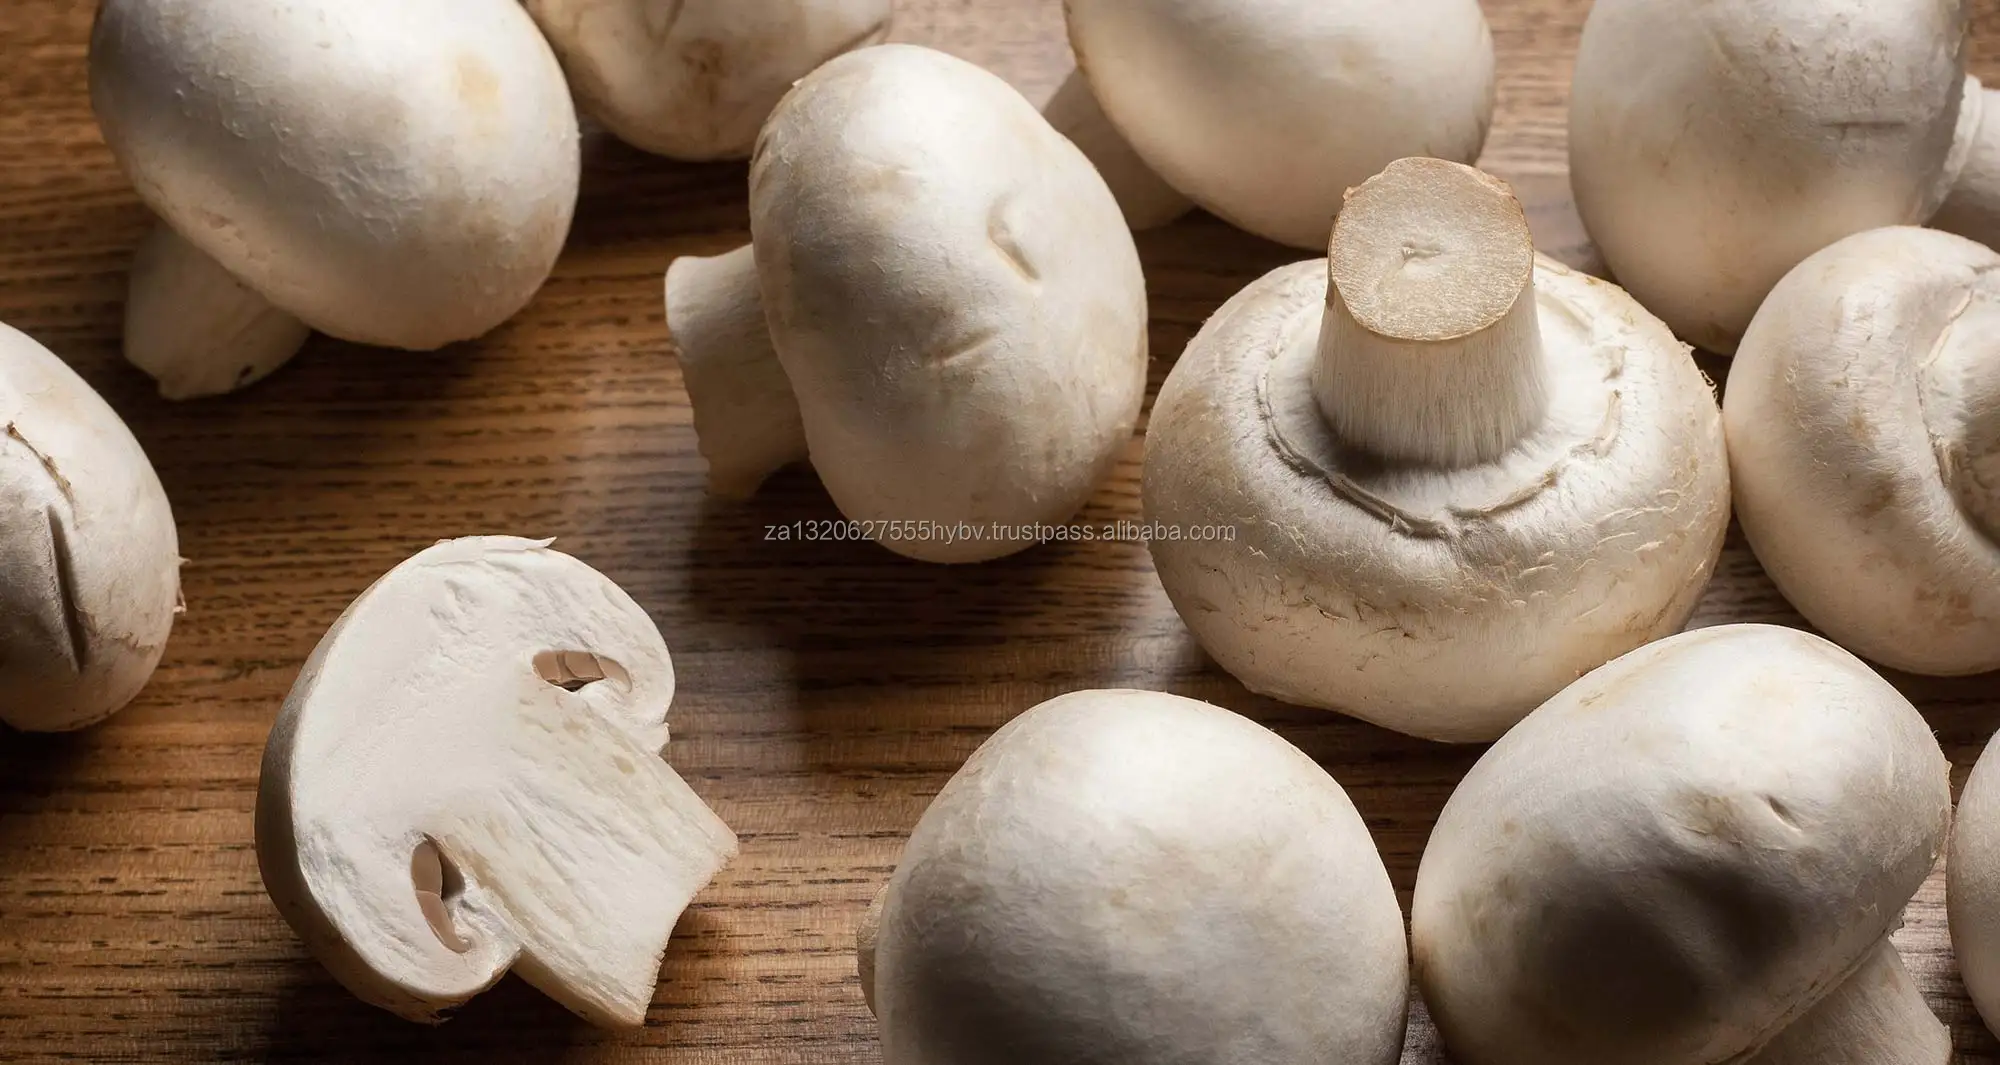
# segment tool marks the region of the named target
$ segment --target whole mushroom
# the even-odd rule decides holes
[[[1947,867],[1947,908],[1951,943],[1967,993],[1989,1029],[2000,1029],[2000,744],[1989,744],[1969,774],[1959,800]]]
[[[1690,5],[1679,0],[1600,0],[1591,9],[1577,57],[1570,118],[1570,164],[1578,210],[1617,280],[1685,339],[1716,352],[1732,353],[1765,295],[1801,260],[1843,237],[1878,227],[1921,224],[1946,204],[1937,222],[1987,240],[2000,237],[2000,122],[1983,119],[1984,92],[1965,76],[1966,2],[1883,3],[1878,0],[1778,0]]]
[[[1730,369],[1724,412],[1739,517],[1755,554],[1784,594],[1814,626],[1860,655],[1897,669],[1930,674],[1967,674],[2000,668],[2000,342],[2000,253],[1934,229],[1888,228],[1849,237],[1809,257],[1779,283],[1759,310]]]
[[[1495,59],[1490,30],[1475,0],[1065,0],[1069,32],[1080,65],[1109,119],[1160,177],[1207,210],[1252,233],[1296,247],[1322,249],[1344,192],[1400,157],[1430,155],[1470,164],[1481,154],[1495,105]]]
[[[2000,90],[1986,89],[1977,77],[1968,76],[1963,84],[1956,135],[1945,173],[1951,189],[1942,205],[1927,224],[1968,237],[1989,247],[2000,246],[2000,101]]]
[[[1005,82],[969,63],[917,46],[883,45],[838,57],[801,81],[766,124],[751,170],[752,251],[675,261],[666,276],[666,311],[715,493],[747,496],[776,468],[808,456],[841,511],[889,549],[926,561],[971,562],[1007,555],[1033,544],[1025,529],[1066,520],[1083,504],[1133,433],[1146,384],[1147,308],[1138,255],[1116,200],[1083,154]]]
[[[1502,182],[1458,163],[1402,160],[1350,193],[1333,234],[1330,259],[1283,268],[1254,283],[1222,308],[1187,348],[1161,390],[1148,428],[1142,493],[1147,520],[1173,530],[1230,529],[1232,536],[1153,537],[1150,550],[1169,597],[1208,653],[1254,691],[1299,704],[1336,709],[1415,736],[1452,741],[1490,741],[1577,676],[1639,645],[1680,630],[1717,562],[1728,519],[1728,474],[1717,402],[1685,346],[1619,289],[1535,256],[1522,207]]]
[[[1193,203],[1152,170],[1103,111],[1081,70],[1073,70],[1045,105],[1042,111],[1053,127],[1072,140],[1098,170],[1119,203],[1130,228],[1137,231],[1155,228],[1175,221],[1193,209]]]
[[[1116,1062],[1122,1065],[1393,1065],[1402,1054],[1409,973],[1400,905],[1366,826],[1343,790],[1302,752],[1248,720],[1204,703],[1154,692],[1091,690],[1045,702],[997,732],[939,794],[914,831],[898,870],[859,938],[860,964],[880,1020],[885,1065],[1014,1065],[1025,1062]]]
[[[110,148],[165,227],[144,246],[132,274],[125,333],[127,358],[155,377],[169,399],[224,393],[256,380],[291,358],[312,328],[350,341],[423,351],[485,334],[522,309],[547,279],[566,238],[577,197],[580,163],[576,114],[555,56],[516,0],[102,0],[89,52],[92,104]]]
[[[1642,648],[1585,677],[1540,708],[1488,751],[1446,803],[1421,863],[1413,905],[1413,954],[1417,981],[1453,1061],[1473,1065],[1946,1065],[1951,1045],[1887,938],[1944,848],[1950,816],[1949,765],[1922,716],[1889,684],[1835,645],[1793,629],[1745,625],[1695,631]]]
[[[177,530],[167,497],[146,454],[114,410],[64,362],[28,336],[0,323],[0,528],[0,690],[0,722],[25,731],[63,731],[90,725],[119,711],[145,686],[160,660],[175,617],[181,611]]]
[[[442,542],[392,569],[351,604],[309,657],[276,722],[265,750],[256,806],[257,855],[267,890],[280,912],[324,965],[359,998],[412,1020],[435,1022],[512,971],[594,1024],[642,1025],[671,932],[686,906],[736,851],[736,838],[662,758],[675,680],[667,647],[645,611],[602,574],[539,541],[489,535]]]
[[[891,0],[524,0],[561,59],[582,107],[622,140],[645,151],[686,161],[748,157],[761,125],[793,83],[834,56],[880,42],[889,31],[894,9]]]

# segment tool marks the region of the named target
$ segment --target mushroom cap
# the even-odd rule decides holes
[[[999,1065],[1022,1062],[1118,1062],[1122,1065],[1393,1065],[1401,1055],[1409,978],[1400,906],[1369,832],[1343,790],[1303,753],[1247,719],[1193,700],[1152,692],[1091,690],[1046,702],[1000,730],[944,789],[918,824],[889,890],[875,947],[876,996],[888,1065]]]
[[[92,102],[107,141],[144,200],[185,238],[276,306],[321,331],[359,342],[425,351],[486,333],[521,309],[546,280],[568,233],[578,189],[580,161],[575,112],[556,57],[515,0],[230,0],[103,0],[89,55]]]
[[[652,0],[527,0],[527,5],[561,59],[582,108],[628,144],[672,158],[699,161],[748,157],[764,120],[793,83],[835,55],[880,41],[889,32],[892,0],[686,0],[665,4]]]
[[[736,850],[735,838],[662,759],[674,679],[667,648],[645,611],[606,577],[543,542],[510,537],[474,537],[440,543],[397,566],[354,601],[317,646],[288,697],[266,747],[255,821],[259,864],[274,903],[319,959],[358,997],[413,1020],[434,1020],[492,984],[510,969],[593,1023],[642,1024],[671,931],[686,905]]]
[[[1222,308],[1188,347],[1159,392],[1147,433],[1142,496],[1148,521],[1177,527],[1234,526],[1235,539],[1153,538],[1149,547],[1167,594],[1206,651],[1253,691],[1303,705],[1335,709],[1414,736],[1451,741],[1491,740],[1577,676],[1630,649],[1679,630],[1689,617],[1718,557],[1728,521],[1728,471],[1714,395],[1682,344],[1618,288],[1537,257],[1534,282],[1548,375],[1549,407],[1541,423],[1495,462],[1452,469],[1383,462],[1337,442],[1314,402],[1310,378],[1326,305],[1329,265],[1324,259],[1282,268],[1255,282]]]
[[[1489,28],[1475,0],[1066,0],[1069,34],[1080,63],[1106,112],[1142,157],[1170,184],[1216,215],[1260,236],[1298,247],[1323,250],[1343,193],[1404,156],[1435,156],[1470,164],[1483,148],[1495,105],[1495,59]]]
[[[58,731],[79,728],[107,718],[128,703],[149,680],[164,650],[180,602],[178,535],[168,499],[147,456],[114,410],[64,362],[28,336],[0,323],[0,499],[0,690],[0,721],[24,731]]]
[[[1879,0],[1800,0],[1691,4],[1676,0],[1598,0],[1589,13],[1574,75],[1569,136],[1572,183],[1580,215],[1618,281],[1686,340],[1719,353],[1732,352],[1765,295],[1800,260],[1847,235],[1881,226],[1922,223],[1944,200],[1964,78],[1965,2],[1884,3]]]
[[[921,523],[920,528],[1061,523],[1083,504],[1133,433],[1146,385],[1148,309],[1138,255],[1116,200],[1082,153],[1003,80],[962,60],[915,46],[883,45],[838,57],[810,75],[781,103],[762,133],[751,174],[751,219],[764,304],[776,349],[798,400],[813,465],[846,517],[861,522]],[[999,557],[1030,545],[1021,538],[990,536],[885,538],[890,549],[928,561],[963,562]]]
[[[1101,174],[1121,206],[1129,227],[1136,232],[1169,224],[1193,210],[1193,202],[1155,173],[1105,115],[1082,71],[1073,69],[1043,107],[1043,114],[1054,127],[1078,146]]]
[[[1947,865],[1947,903],[1951,943],[1966,990],[1989,1029],[2000,1028],[2000,743],[1990,744],[1973,768],[1960,795]]]
[[[1895,668],[1931,674],[1970,674],[2000,667],[2000,394],[2000,255],[1961,237],[1930,230],[1892,227],[1847,238],[1806,259],[1777,286],[1758,313],[1730,370],[1725,419],[1740,522],[1758,558],[1785,595],[1813,625],[1862,656]]]
[[[1593,672],[1541,707],[1489,750],[1462,782],[1441,813],[1422,861],[1413,904],[1413,949],[1418,983],[1454,1059],[1467,1065],[1699,1065],[1746,1060],[1868,960],[1933,867],[1945,840],[1950,815],[1949,766],[1924,720],[1892,686],[1833,644],[1794,629],[1747,625],[1700,630],[1649,645]]]

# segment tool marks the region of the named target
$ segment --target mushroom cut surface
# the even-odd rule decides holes
[[[258,856],[267,888],[280,911],[332,973],[361,998],[414,1020],[436,1020],[511,970],[590,1021],[614,1026],[643,1023],[669,936],[682,911],[736,850],[735,838],[662,758],[674,678],[666,646],[645,611],[602,575],[541,541],[479,536],[441,543],[395,568],[356,599],[314,651],[287,700],[266,749],[257,807]]]

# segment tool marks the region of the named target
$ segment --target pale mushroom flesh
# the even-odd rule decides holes
[[[594,1024],[643,1024],[670,934],[685,908],[736,851],[736,838],[662,758],[675,679],[665,643],[643,609],[604,576],[539,540],[477,537],[440,543],[390,571],[350,605],[306,663],[267,744],[257,806],[258,857],[267,889],[282,914],[331,972],[360,998],[413,1020],[437,1021],[510,970]]]

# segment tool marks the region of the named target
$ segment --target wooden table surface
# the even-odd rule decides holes
[[[1171,609],[1139,544],[1056,544],[975,569],[926,567],[865,544],[765,542],[767,524],[837,515],[809,471],[787,472],[748,505],[708,500],[678,369],[666,350],[660,277],[675,255],[721,251],[746,241],[745,167],[665,163],[593,135],[573,242],[549,287],[521,318],[483,341],[429,357],[315,340],[292,366],[240,396],[166,405],[117,355],[124,270],[149,220],[101,143],[84,90],[91,0],[12,0],[0,8],[0,317],[67,357],[121,411],[156,463],[179,518],[187,607],[152,685],[121,717],[77,736],[0,735],[0,1060],[119,1062],[654,1062],[693,1065],[864,1065],[880,1058],[853,970],[852,930],[928,800],[991,730],[1036,702],[1079,687],[1130,686],[1168,689],[1252,714],[1313,754],[1345,785],[1369,821],[1405,901],[1434,815],[1479,751],[1427,745],[1354,722],[1253,697],[1205,660]],[[597,1032],[511,978],[436,1030],[409,1024],[353,1000],[306,953],[264,896],[252,848],[252,804],[265,734],[304,657],[349,600],[391,565],[441,537],[494,532],[550,537],[619,581],[653,614],[672,646],[680,679],[670,760],[740,833],[744,850],[680,923],[644,1030]],[[1567,199],[1563,130],[1569,66],[1588,0],[1485,0],[1502,57],[1501,113],[1484,161],[1528,199],[1542,248],[1573,263],[1596,263]],[[1155,386],[1203,319],[1250,279],[1299,256],[1199,216],[1139,240],[1151,287]],[[1058,0],[903,0],[899,35],[978,60],[1042,100],[1069,69]],[[1955,976],[1935,877],[1896,938],[1968,1062],[2000,1062]],[[1961,779],[2000,718],[2000,679],[1897,680],[1939,732]],[[1695,622],[1797,621],[1737,537]],[[1136,437],[1083,518],[1137,518],[1140,441]],[[1979,0],[1978,73],[2000,73],[2000,0]],[[1406,1063],[1443,1062],[1419,1010]]]

